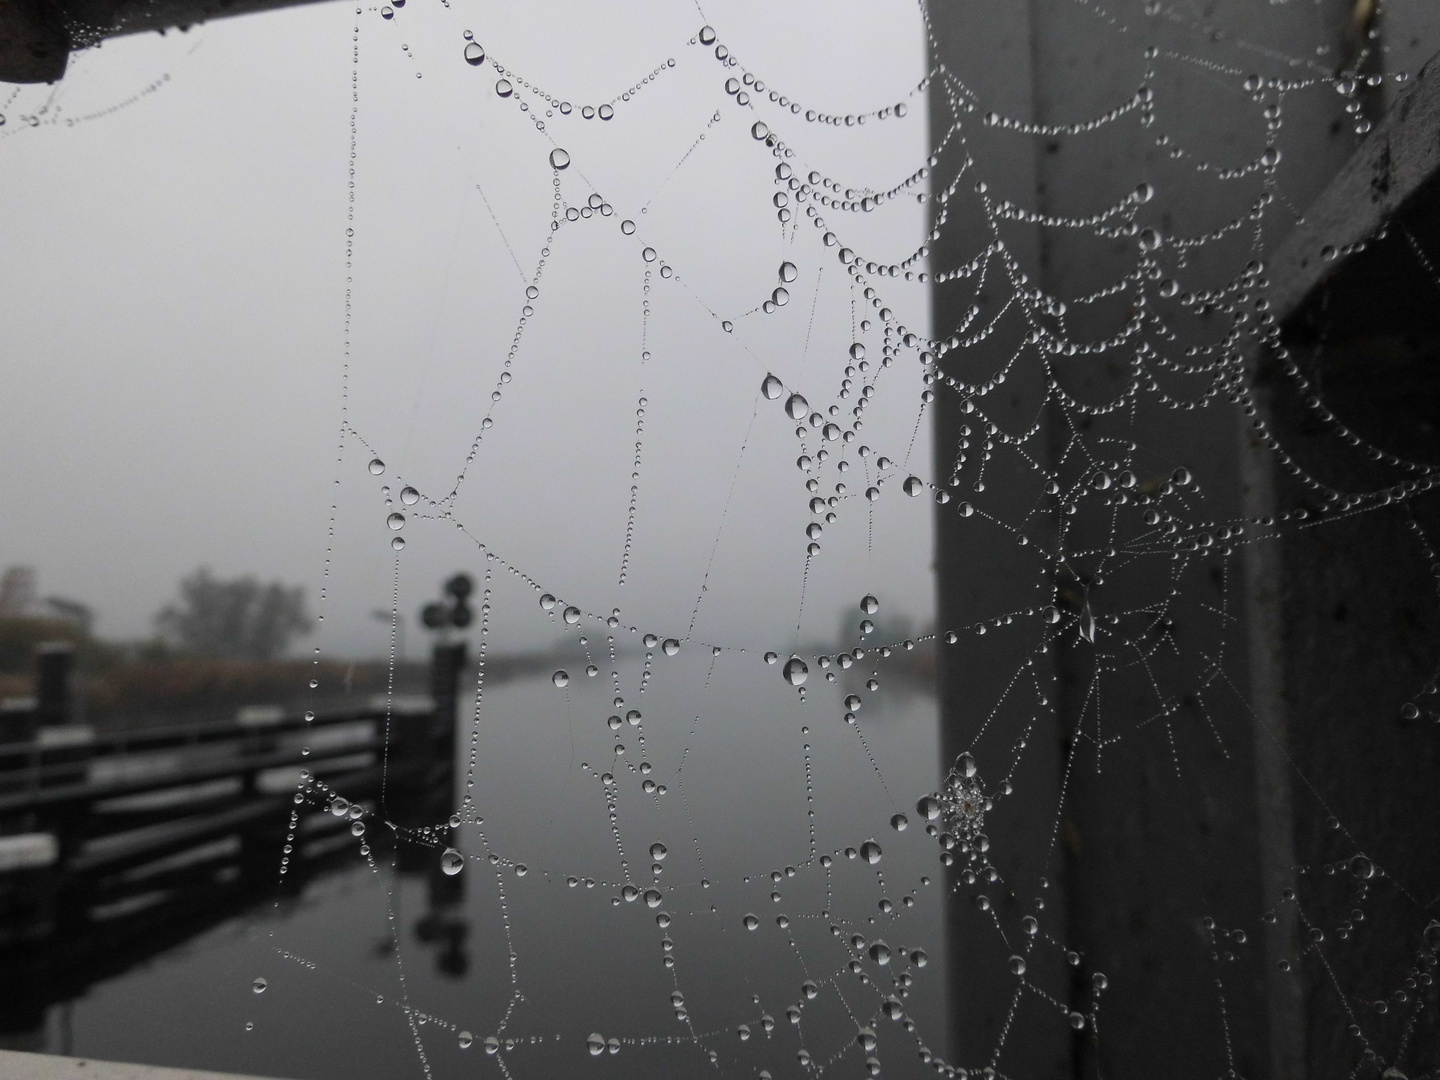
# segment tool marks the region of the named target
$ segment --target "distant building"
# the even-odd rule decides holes
[[[47,597],[42,600],[37,596],[37,574],[32,566],[15,565],[7,568],[0,580],[0,618],[35,618],[64,620],[76,624],[84,634],[88,634],[93,618],[93,610],[85,604],[59,597]]]
[[[23,566],[12,566],[7,568],[0,582],[0,617],[15,618],[37,615],[36,576],[33,567]]]

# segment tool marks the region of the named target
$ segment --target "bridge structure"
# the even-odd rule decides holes
[[[416,826],[442,823],[452,810],[456,684],[468,661],[462,644],[435,648],[430,697],[305,716],[264,708],[243,709],[229,720],[105,733],[64,721],[69,650],[41,649],[38,699],[0,712],[0,956],[0,981],[26,992],[4,995],[0,1010],[0,1036],[38,1032],[50,1004],[74,999],[90,985],[115,975],[267,899],[289,897],[317,874],[356,865],[361,842],[388,861],[395,838],[378,820]],[[456,879],[439,880],[431,906],[453,907]],[[448,924],[433,911],[429,920],[442,932]],[[463,958],[441,956],[441,966],[463,964]],[[416,870],[402,848],[401,870]],[[307,781],[321,791],[299,795]]]

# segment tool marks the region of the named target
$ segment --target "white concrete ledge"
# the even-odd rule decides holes
[[[0,1076],[7,1080],[266,1080],[263,1078],[185,1069],[174,1069],[135,1064],[113,1063],[57,1056],[0,1050]]]

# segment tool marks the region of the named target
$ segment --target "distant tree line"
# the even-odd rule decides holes
[[[216,577],[204,566],[180,582],[178,602],[167,606],[156,617],[156,626],[164,642],[182,654],[215,658],[266,661],[282,656],[294,637],[311,630],[302,587],[273,582],[263,583],[251,575],[225,580]]]

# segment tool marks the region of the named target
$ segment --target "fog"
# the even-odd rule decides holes
[[[749,133],[755,119],[769,120],[796,149],[796,172],[817,168],[853,186],[889,190],[925,161],[924,93],[909,98],[908,115],[858,127],[807,125],[764,100],[743,109],[722,88],[728,72],[691,37],[711,20],[743,63],[806,106],[842,113],[904,101],[925,74],[919,11],[905,3],[756,4],[453,4],[414,0],[388,20],[363,18],[352,69],[353,7],[329,3],[216,22],[187,32],[117,39],[75,57],[64,83],[11,97],[0,143],[4,390],[0,398],[0,454],[9,506],[0,523],[0,562],[35,566],[42,590],[93,605],[102,637],[144,637],[181,576],[198,566],[303,584],[325,631],[303,643],[340,656],[381,653],[389,630],[370,614],[397,596],[383,485],[419,488],[398,566],[400,612],[408,619],[453,570],[484,571],[478,543],[568,603],[681,637],[755,649],[829,636],[864,591],[921,624],[931,619],[931,508],[898,490],[906,470],[926,474],[930,451],[913,360],[884,373],[861,439],[901,464],[870,522],[856,485],[805,579],[807,504],[793,423],[757,390],[769,370],[822,409],[832,402],[863,302],[807,217],[783,229],[774,216],[774,158]],[[899,262],[923,241],[926,207],[907,194],[872,214],[830,212],[828,226],[867,257]],[[616,212],[559,228],[501,400],[491,403],[550,226],[554,176],[569,207],[597,192]],[[543,121],[496,94],[496,71],[462,62],[467,29],[495,60],[577,109]],[[494,648],[547,643],[558,629],[533,608],[494,627]],[[885,297],[908,326],[928,326],[926,286],[890,280]],[[626,583],[619,584],[630,511],[638,400],[647,398]],[[608,121],[581,119],[579,105],[608,101],[664,68]],[[784,258],[799,267],[787,307],[760,313]],[[353,223],[348,183],[352,70],[358,73]],[[676,276],[654,275],[644,316],[645,246]],[[465,470],[447,521],[427,501],[445,498]],[[569,169],[550,169],[552,146],[569,151]],[[465,464],[487,411],[495,421]],[[386,461],[384,476],[366,472],[372,454]]]

